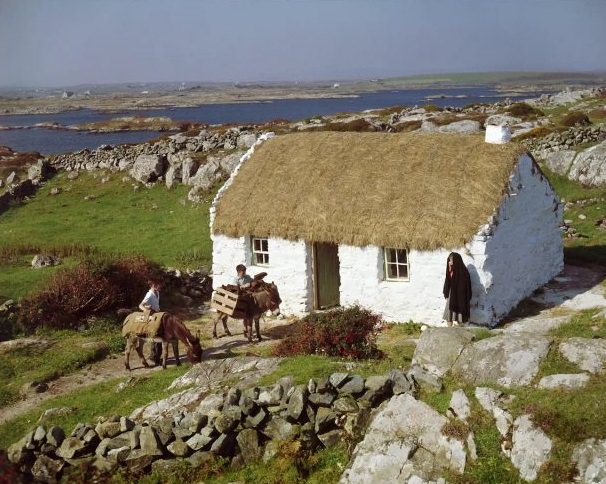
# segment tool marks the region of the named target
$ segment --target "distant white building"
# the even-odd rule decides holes
[[[438,133],[398,134],[322,132],[291,134],[257,141],[216,196],[211,209],[211,235],[213,242],[213,273],[215,286],[231,282],[237,263],[248,265],[248,273],[268,272],[267,280],[276,282],[281,292],[283,313],[302,315],[316,309],[357,303],[382,314],[388,321],[418,321],[432,325],[441,321],[445,303],[442,291],[448,252],[460,252],[472,278],[471,322],[493,326],[524,298],[558,274],[564,265],[560,228],[563,210],[552,188],[534,160],[519,144],[506,143],[491,129],[489,144],[481,136]]]

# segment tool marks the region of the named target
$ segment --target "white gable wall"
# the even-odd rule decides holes
[[[561,205],[547,181],[528,156],[524,154],[510,179],[510,192],[499,208],[495,223],[484,228],[483,232],[487,235],[479,234],[468,246],[469,253],[474,257],[474,266],[480,279],[484,281],[485,293],[479,294],[478,305],[475,309],[477,319],[492,325],[505,315],[521,300],[554,277],[563,269],[563,250],[562,237],[560,229],[563,213]]]

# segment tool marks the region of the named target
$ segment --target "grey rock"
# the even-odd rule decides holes
[[[318,434],[318,438],[324,446],[326,448],[333,447],[341,443],[345,440],[346,435],[343,430],[337,429],[338,430],[333,430],[322,434]]]
[[[101,439],[106,438],[106,437],[110,438],[114,437],[122,432],[120,422],[116,422],[106,421],[107,422],[100,423],[95,427],[95,431]]]
[[[315,393],[317,388],[317,384],[315,380],[313,378],[309,380],[307,387],[309,393]]]
[[[528,385],[537,373],[541,362],[546,355],[550,347],[552,339],[546,336],[527,333],[505,333],[500,335],[482,340],[471,344],[465,347],[452,369],[452,373],[466,381],[472,383],[482,382],[499,384],[506,387]]]
[[[228,391],[228,392],[225,398],[225,405],[232,406],[238,405],[241,397],[241,391],[239,388],[235,387],[231,387]]]
[[[157,436],[155,431],[152,427],[148,426],[144,426],[141,430],[139,437],[141,450],[143,450],[146,454],[151,455],[162,455],[162,451],[160,447],[160,443]]]
[[[455,417],[465,421],[467,420],[471,413],[471,408],[469,400],[465,393],[462,389],[457,389],[459,390],[454,391],[451,397],[449,408],[450,413]]]
[[[7,450],[7,456],[9,461],[14,464],[19,466],[26,465],[31,465],[34,461],[35,457],[34,456],[33,449],[26,449],[26,439],[24,438],[9,446]]]
[[[187,445],[182,439],[177,439],[171,443],[167,446],[167,450],[173,455],[177,457],[187,457],[191,452],[191,447]]]
[[[560,343],[559,348],[560,353],[569,361],[578,365],[581,369],[595,374],[603,371],[606,363],[606,340],[600,339],[593,339],[574,337]]]
[[[606,183],[606,140],[579,153],[574,160],[570,169],[568,176],[571,180],[577,181],[583,185],[598,186]]]
[[[280,442],[276,441],[269,441],[265,446],[262,459],[264,463],[267,463],[277,455],[278,455],[280,448]]]
[[[46,434],[46,442],[57,447],[59,447],[62,443],[65,438],[65,434],[62,428],[55,426],[51,426]]]
[[[415,389],[413,380],[408,378],[404,373],[399,370],[392,369],[387,375],[392,383],[392,390],[395,395],[398,395],[404,393],[414,393]]]
[[[256,141],[256,135],[253,133],[243,133],[237,138],[237,142],[236,144],[239,149],[243,149],[241,148],[247,149],[254,145]]]
[[[49,193],[51,196],[55,196],[61,193],[62,191],[60,187],[52,187],[49,192]]]
[[[268,412],[264,408],[260,408],[256,414],[247,416],[244,422],[245,427],[250,428],[257,428],[263,424],[268,416]]]
[[[512,464],[518,469],[522,478],[527,481],[535,480],[538,474],[539,469],[549,458],[551,451],[552,445],[551,441],[543,431],[534,426],[529,415],[523,415],[514,420],[513,429],[511,457]]]
[[[510,127],[515,125],[521,122],[521,119],[510,115],[502,114],[493,114],[486,119],[484,124],[487,126],[489,125],[506,126]]]
[[[45,455],[39,455],[31,469],[31,473],[35,480],[42,482],[57,482],[59,474],[65,465],[65,461],[53,459]]]
[[[13,171],[7,176],[6,181],[6,185],[11,185],[16,179],[16,172]]]
[[[191,412],[186,414],[182,420],[179,423],[178,427],[182,428],[186,428],[194,432],[198,432],[202,428],[207,425],[208,421],[208,416],[204,415],[199,412]]]
[[[194,468],[200,467],[215,460],[215,456],[210,452],[204,451],[199,451],[201,452],[196,452],[186,459],[190,464]]]
[[[83,456],[87,454],[91,450],[91,446],[87,443],[80,439],[76,437],[69,437],[64,440],[59,448],[58,448],[56,453],[58,457],[65,459],[71,459]]]
[[[340,394],[350,394],[357,395],[361,394],[364,390],[365,386],[365,379],[357,375],[354,375],[337,389]]]
[[[584,372],[579,374],[559,374],[546,376],[541,379],[538,384],[538,388],[547,389],[554,389],[573,390],[583,388],[588,383],[590,376]]]
[[[275,384],[274,386],[261,388],[256,403],[261,406],[269,406],[278,405],[281,401],[284,392],[282,386],[279,384]]]
[[[127,417],[121,417],[120,420],[120,431],[123,432],[131,431],[134,427],[135,423]]]
[[[45,441],[47,431],[46,430],[43,426],[37,426],[33,434],[33,441],[39,444]]]
[[[578,482],[589,484],[597,483],[602,484],[606,483],[606,440],[600,440],[593,438],[589,438],[577,445],[574,450],[572,456],[572,460],[576,465],[578,473]]]
[[[109,449],[107,453],[107,457],[110,461],[117,462],[124,462],[131,452],[131,450],[128,446],[125,446],[114,449]]]
[[[407,394],[401,394],[393,397],[381,407],[371,424],[363,440],[356,446],[348,467],[340,479],[340,483],[351,483],[424,482],[434,479],[433,475],[443,470],[463,474],[466,462],[466,451],[462,442],[444,436],[439,430],[448,422],[446,418],[424,403]]]
[[[308,390],[306,385],[300,385],[295,388],[288,401],[287,413],[288,417],[295,421],[300,420],[306,405],[307,401]]]
[[[326,392],[324,393],[314,393],[309,396],[309,401],[315,405],[321,407],[330,407],[330,406],[336,398],[336,395],[332,392]]]
[[[31,264],[32,268],[39,269],[39,268],[55,266],[61,264],[61,259],[55,256],[49,255],[38,254],[32,259]]]
[[[236,434],[232,432],[228,434],[221,434],[214,442],[211,447],[211,452],[224,457],[233,455],[234,450],[236,445]]]
[[[438,376],[417,365],[413,365],[407,376],[409,380],[410,378],[414,381],[416,385],[420,386],[432,391],[439,392],[442,390],[443,386],[442,379]]]
[[[364,401],[369,401],[372,406],[376,406],[382,401],[389,397],[393,394],[392,388],[393,384],[392,380],[386,376],[369,376],[365,382],[365,392],[363,396]]]
[[[208,435],[194,434],[191,438],[186,441],[187,445],[194,451],[198,451],[204,449],[208,445],[215,440],[214,437]]]
[[[176,184],[180,183],[182,180],[182,170],[180,166],[171,166],[167,170],[165,176],[165,181],[166,187],[170,189]]]
[[[566,175],[571,166],[575,157],[577,153],[572,150],[561,150],[550,153],[544,158],[544,162],[550,170],[560,175]]]
[[[221,414],[214,420],[214,425],[217,431],[223,434],[229,433],[237,427],[239,423],[239,420],[234,419],[231,415]]]
[[[135,473],[139,473],[143,472],[150,467],[154,460],[158,458],[158,454],[149,454],[146,450],[142,449],[137,449],[130,452],[128,456],[124,461],[126,465],[130,472]]]
[[[317,410],[315,421],[315,429],[316,433],[324,433],[327,431],[332,430],[334,427],[337,415],[332,409],[322,407]]]
[[[163,175],[166,163],[164,157],[159,155],[151,155],[141,154],[136,159],[131,170],[131,176],[136,180],[143,183],[153,182]]]
[[[418,365],[433,374],[439,377],[443,377],[452,367],[463,350],[475,337],[473,331],[463,328],[429,328],[422,333],[417,344],[412,361],[413,365]]]
[[[438,132],[463,134],[468,133],[475,133],[481,131],[481,125],[478,121],[472,120],[460,120],[462,121],[457,121],[438,128]]]
[[[329,376],[329,381],[332,386],[332,387],[337,389],[347,381],[349,377],[349,373],[334,373]]]
[[[293,438],[298,432],[298,427],[292,424],[285,419],[278,417],[274,417],[269,421],[261,431],[265,435],[269,438],[273,440],[289,440]]]
[[[248,464],[258,461],[262,455],[262,448],[259,442],[259,433],[254,429],[244,429],[238,433],[236,439],[241,453],[245,463]]]
[[[355,413],[359,411],[359,407],[358,404],[354,398],[350,396],[344,396],[335,400],[332,406],[333,410],[338,413]]]

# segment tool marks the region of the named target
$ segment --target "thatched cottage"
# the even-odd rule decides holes
[[[265,137],[244,156],[234,173],[217,195],[211,209],[211,231],[213,242],[213,273],[215,286],[232,281],[238,263],[246,264],[251,275],[265,270],[281,290],[283,313],[301,315],[315,309],[357,303],[382,314],[388,320],[440,324],[444,306],[442,289],[448,252],[460,252],[472,278],[471,322],[493,325],[525,297],[559,273],[564,265],[560,230],[562,210],[555,193],[532,157],[518,143],[492,144],[478,136],[436,133],[410,134],[317,132]]]

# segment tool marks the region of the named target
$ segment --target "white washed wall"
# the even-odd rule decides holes
[[[253,276],[261,272],[267,272],[266,282],[276,282],[282,300],[281,311],[286,314],[302,316],[311,310],[313,298],[310,250],[308,244],[302,241],[293,242],[282,239],[272,238],[268,239],[269,259],[270,263],[266,266],[257,266],[252,264],[251,259],[250,242],[248,237],[232,238],[221,235],[213,235],[213,283],[215,288],[225,284],[231,284],[236,274],[235,267],[239,264],[247,265],[247,273]]]
[[[473,256],[477,278],[483,281],[485,292],[479,295],[473,317],[479,322],[494,325],[514,307],[517,303],[554,277],[563,269],[563,248],[561,232],[559,228],[562,222],[562,207],[545,178],[536,167],[529,156],[524,155],[510,179],[510,192],[499,208],[496,217],[496,223],[484,227],[480,234],[468,246],[469,253]]]

